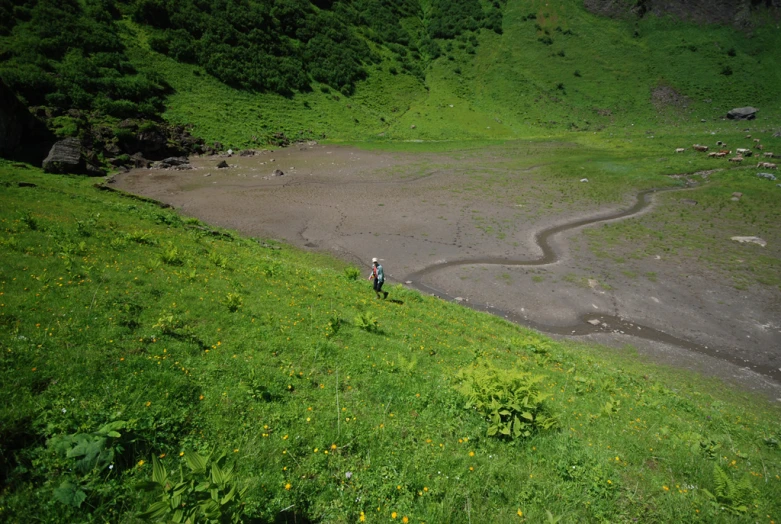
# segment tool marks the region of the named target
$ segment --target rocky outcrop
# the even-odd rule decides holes
[[[703,24],[722,24],[745,28],[752,27],[752,14],[761,9],[766,8],[777,19],[781,17],[781,0],[643,0],[584,0],[584,7],[592,13],[613,18],[641,18],[649,14],[660,17],[667,16]]]
[[[8,158],[15,158],[36,163],[40,162],[45,155],[52,143],[53,139],[43,123],[33,116],[25,106],[16,96],[13,91],[0,80],[0,156]]]

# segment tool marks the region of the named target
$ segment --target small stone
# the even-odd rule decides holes
[[[597,319],[591,319],[587,321],[590,324],[594,326],[599,326],[601,322]]]
[[[762,247],[766,247],[767,243],[766,241],[758,237],[754,236],[734,236],[730,239],[742,243],[754,243],[759,245]]]
[[[585,183],[589,182],[588,178],[583,178],[579,180],[581,181],[579,182],[587,182]]]
[[[224,160],[219,163],[218,163],[216,167],[219,168],[228,168],[229,166],[229,164]]]

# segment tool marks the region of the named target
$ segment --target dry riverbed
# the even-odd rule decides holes
[[[618,266],[588,249],[582,235],[585,226],[574,227],[576,221],[594,216],[609,220],[642,220],[682,197],[673,191],[646,195],[638,202],[637,191],[627,191],[623,202],[606,206],[575,198],[562,203],[559,184],[580,184],[576,181],[552,182],[539,175],[540,149],[561,146],[537,144],[511,152],[528,160],[509,159],[507,149],[488,148],[455,154],[379,152],[339,146],[311,144],[246,156],[192,158],[190,170],[139,169],[116,177],[116,188],[169,203],[184,214],[252,236],[276,238],[301,248],[325,251],[367,270],[372,257],[381,258],[390,282],[402,283],[500,315],[556,336],[620,347],[631,345],[650,359],[714,376],[781,400],[781,298],[778,289],[757,287],[741,291],[714,273],[696,265],[682,266],[661,252]],[[566,226],[548,239],[551,252],[546,254],[536,235],[553,226]],[[635,206],[631,217],[609,218]],[[224,160],[230,167],[216,168]]]

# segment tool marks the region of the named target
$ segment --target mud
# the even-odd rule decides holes
[[[193,170],[138,170],[116,177],[118,188],[165,202],[210,224],[235,229],[249,235],[273,237],[305,249],[325,250],[344,260],[368,268],[372,256],[381,259],[389,279],[557,336],[621,347],[631,343],[645,358],[720,378],[774,399],[781,399],[781,302],[778,290],[760,288],[739,292],[706,271],[674,263],[662,254],[631,262],[634,271],[657,274],[655,282],[630,277],[582,247],[579,236],[584,228],[609,221],[640,219],[645,213],[665,211],[666,195],[653,191],[627,195],[623,203],[604,210],[582,198],[557,206],[550,182],[537,176],[535,150],[558,146],[537,144],[511,151],[489,148],[447,155],[373,152],[344,147],[315,145],[263,152],[253,157],[206,157],[193,159]],[[528,160],[508,162],[508,155],[521,155]],[[220,160],[228,160],[230,168],[216,169]],[[272,176],[276,168],[286,173],[282,176]]]

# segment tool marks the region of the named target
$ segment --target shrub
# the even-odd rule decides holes
[[[545,400],[549,395],[540,391],[538,385],[545,377],[524,372],[477,368],[472,370],[466,375],[460,389],[467,398],[466,408],[473,408],[484,417],[488,423],[486,435],[504,439],[528,438],[534,433],[550,429],[557,426],[558,420],[549,414],[544,404]]]
[[[358,314],[355,318],[355,323],[359,328],[364,330],[370,333],[375,333],[379,332],[379,323],[377,318],[369,312],[368,312]]]
[[[351,266],[344,269],[344,275],[347,280],[352,281],[357,280],[361,273],[359,268]]]

